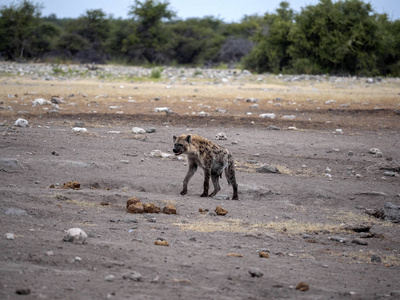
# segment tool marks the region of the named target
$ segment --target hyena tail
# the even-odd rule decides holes
[[[229,152],[228,157],[228,165],[226,169],[225,167],[225,175],[227,179],[229,185],[232,185],[233,191],[232,201],[233,200],[239,200],[238,193],[238,186],[236,180],[235,173],[234,162],[233,158]]]

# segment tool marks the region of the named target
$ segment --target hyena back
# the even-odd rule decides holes
[[[173,136],[174,145],[173,152],[177,155],[186,154],[188,159],[189,168],[183,182],[183,190],[181,191],[181,195],[186,195],[188,183],[196,171],[199,165],[204,171],[204,181],[202,197],[213,197],[220,191],[219,178],[222,177],[223,171],[230,186],[231,184],[233,188],[233,193],[232,200],[238,200],[238,186],[236,182],[235,174],[234,161],[232,156],[228,150],[218,145],[203,137],[194,134],[192,135],[186,135],[184,134],[179,136]],[[215,190],[210,194],[208,194],[210,176]]]

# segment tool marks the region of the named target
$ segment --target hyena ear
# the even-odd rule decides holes
[[[192,138],[191,135],[187,135],[186,137],[186,141],[189,143],[191,143]]]
[[[175,135],[173,135],[173,140],[174,144],[177,138],[177,136]]]

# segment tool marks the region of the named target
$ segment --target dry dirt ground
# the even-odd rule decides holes
[[[400,206],[400,149],[399,114],[391,110],[367,111],[326,110],[317,114],[330,118],[331,122],[286,121],[278,118],[268,121],[230,115],[204,117],[178,115],[81,113],[25,113],[21,116],[29,121],[29,127],[12,126],[19,115],[6,109],[0,110],[0,225],[0,299],[382,299],[400,299],[400,224],[377,219],[366,214],[367,209],[381,208],[387,201]],[[199,198],[202,191],[202,171],[198,170],[189,185],[187,196],[179,195],[187,168],[185,161],[172,155],[172,134],[196,133],[230,149],[235,158],[240,201],[226,200],[233,194],[225,179],[221,179],[222,189],[216,198]],[[47,87],[57,89],[57,81],[34,84],[25,77],[2,80],[1,94],[4,107],[21,104],[6,95]],[[126,201],[135,196],[145,203],[153,203],[160,207],[171,204],[177,208],[177,214],[130,214],[126,212]],[[83,244],[62,241],[68,228],[81,228],[89,236]],[[255,170],[265,164],[276,167],[281,173],[260,173]],[[145,129],[154,128],[156,132],[134,136],[131,128],[137,126]],[[348,225],[371,226],[368,232],[354,232]],[[75,133],[71,131],[78,121],[87,129],[87,133]],[[80,189],[63,189],[63,183],[79,181]],[[224,217],[213,213],[218,204],[229,211]],[[305,292],[296,288],[299,282],[305,282],[309,288]],[[50,98],[51,94],[39,91],[34,97]],[[369,153],[370,148],[380,148],[382,156]],[[216,140],[215,135],[224,132],[228,140]],[[167,154],[162,157],[151,155],[155,149]],[[168,241],[169,246],[154,245],[160,239]],[[384,176],[387,169],[394,170],[394,176]],[[279,126],[282,130],[268,130],[269,125]],[[260,257],[259,251],[267,252],[270,257]],[[68,98],[67,92],[61,91],[57,95]],[[5,238],[7,233],[15,235],[13,240]],[[70,88],[74,90],[74,82],[67,81]],[[289,130],[288,126],[296,126],[298,130]],[[249,271],[256,272],[258,276],[252,276]]]

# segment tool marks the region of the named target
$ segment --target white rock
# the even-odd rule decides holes
[[[122,106],[109,106],[109,109],[112,110],[118,109],[122,109]]]
[[[377,148],[372,148],[368,151],[370,152],[368,153],[375,154],[379,152],[381,152],[381,150]]]
[[[289,129],[287,130],[292,130],[297,131],[298,130],[295,126],[291,126],[287,128]]]
[[[259,117],[262,118],[269,118],[273,119],[276,118],[276,114],[274,113],[263,113],[265,114],[260,114]]]
[[[172,110],[168,107],[158,107],[154,109],[154,112],[159,112],[172,113]]]
[[[143,128],[137,127],[133,127],[132,129],[132,133],[137,134],[145,134],[146,132]]]
[[[202,111],[198,113],[198,116],[202,117],[206,117],[210,115],[209,114],[203,111]]]
[[[20,118],[18,119],[17,119],[14,125],[14,126],[23,127],[27,127],[28,125],[28,121],[24,119]]]
[[[85,128],[78,127],[74,127],[70,130],[73,132],[79,132],[83,133],[87,132],[87,129]]]
[[[113,275],[108,275],[104,277],[104,280],[108,282],[110,282],[114,281],[116,277]]]
[[[70,242],[78,243],[82,243],[83,244],[87,238],[87,235],[82,229],[78,228],[71,228],[66,231],[66,235],[63,237],[63,241]]]
[[[6,239],[9,240],[14,240],[15,239],[14,234],[10,233],[6,233],[5,236]]]
[[[226,134],[222,132],[221,132],[217,134],[216,137],[217,140],[227,140]]]
[[[33,106],[39,105],[43,105],[47,104],[50,105],[52,104],[51,101],[49,101],[45,99],[41,98],[38,98],[32,101]]]
[[[284,115],[283,118],[284,119],[292,120],[296,118],[296,116],[292,115]]]
[[[343,134],[343,130],[341,129],[337,129],[334,131],[338,134]]]

